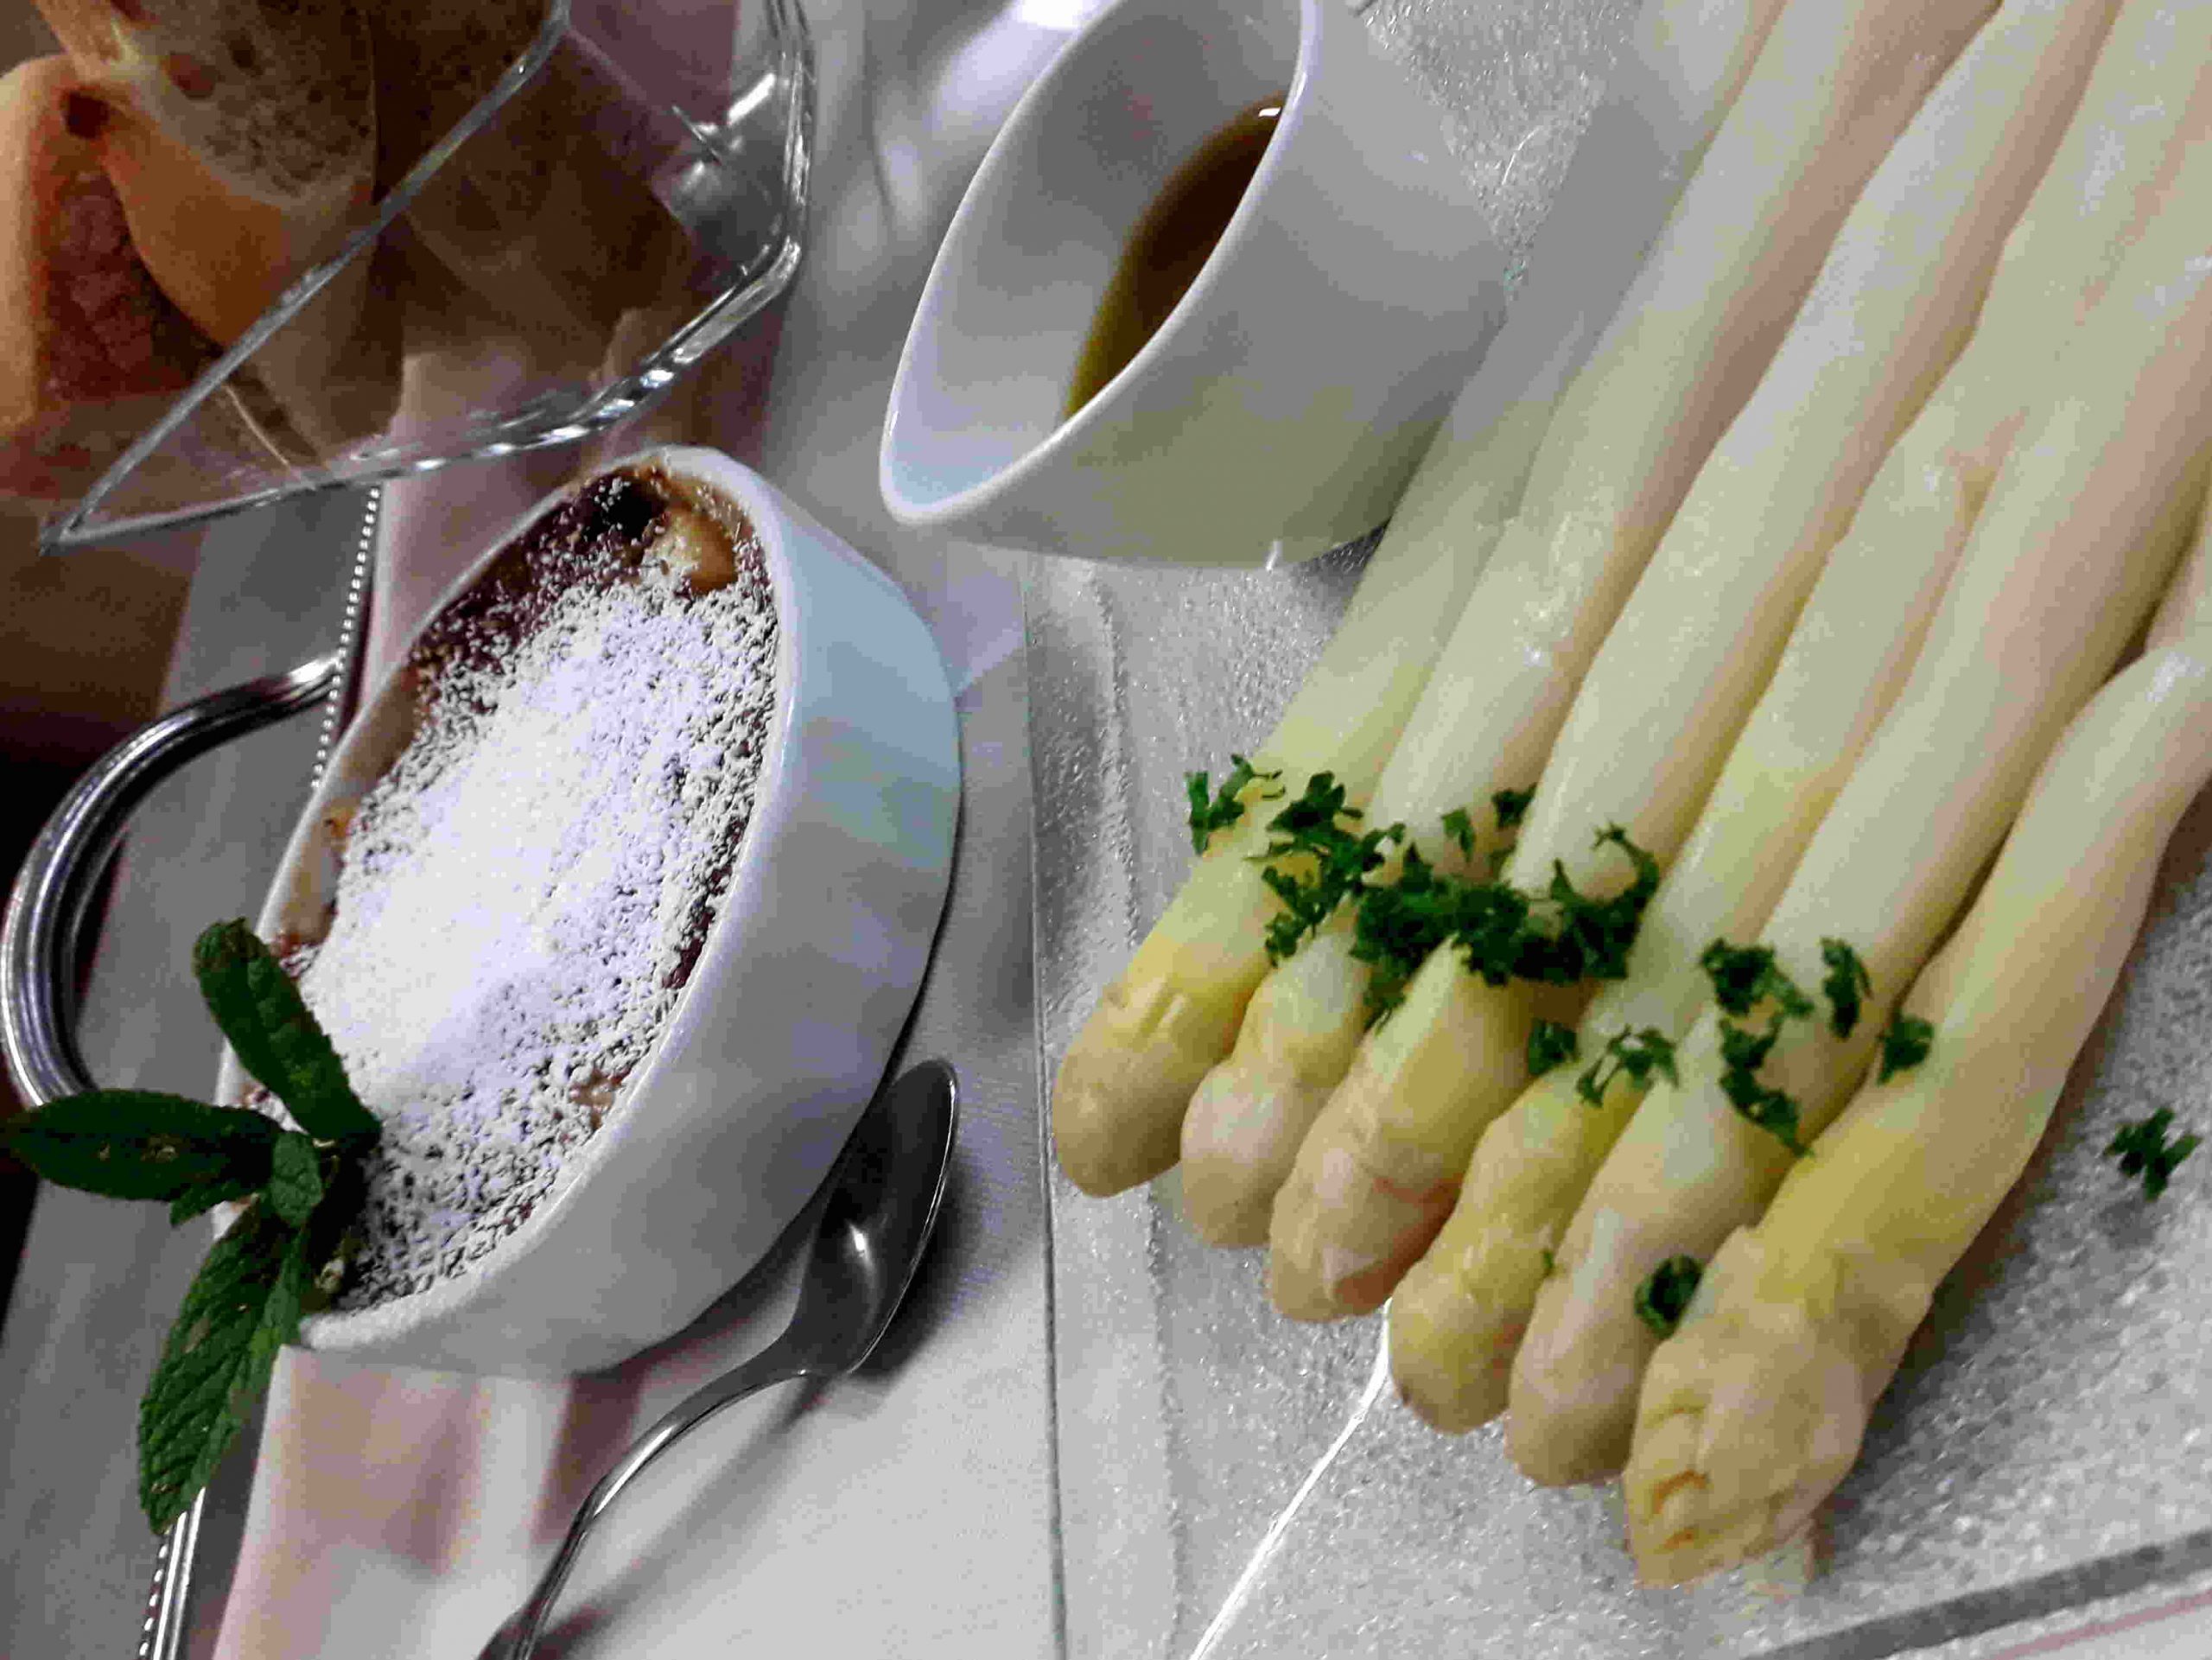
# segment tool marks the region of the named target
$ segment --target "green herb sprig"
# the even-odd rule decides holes
[[[1574,1027],[1538,1018],[1532,1027],[1526,1048],[1527,1066],[1532,1078],[1541,1075],[1579,1058],[1579,1038]]]
[[[45,1180],[111,1198],[167,1202],[173,1224],[228,1202],[244,1202],[242,1212],[211,1249],[189,1288],[142,1400],[138,1425],[141,1504],[156,1533],[166,1530],[200,1491],[243,1426],[247,1406],[265,1386],[279,1348],[296,1337],[302,1318],[340,1283],[365,1192],[365,1159],[380,1135],[380,1124],[353,1092],[334,1050],[271,951],[241,921],[212,926],[195,942],[192,961],[204,1000],[244,1068],[283,1103],[299,1129],[288,1130],[265,1115],[150,1091],[96,1091],[57,1100],[0,1126],[0,1144]]]
[[[2166,1135],[2173,1122],[2172,1110],[2161,1107],[2143,1120],[2125,1124],[2105,1149],[2103,1156],[2118,1159],[2120,1174],[2126,1179],[2142,1178],[2145,1200],[2155,1200],[2164,1193],[2176,1168],[2201,1144],[2202,1138],[2196,1132],[2186,1133],[2169,1142]]]
[[[1395,881],[1363,886],[1355,922],[1351,956],[1370,967],[1366,998],[1370,1026],[1387,1017],[1402,1002],[1412,976],[1433,951],[1447,941],[1461,923],[1464,899],[1470,885],[1429,864],[1415,846],[1408,845]]]
[[[1522,823],[1535,794],[1534,789],[1508,789],[1494,792],[1491,798],[1495,821],[1500,832],[1514,830]]]
[[[1722,1062],[1721,1089],[1736,1111],[1751,1123],[1774,1135],[1792,1154],[1802,1156],[1808,1150],[1800,1136],[1800,1104],[1787,1092],[1763,1083],[1757,1076],[1789,1021],[1812,1016],[1814,1003],[1776,961],[1770,947],[1737,947],[1716,938],[1699,959],[1713,986],[1715,1001],[1728,1015],[1746,1016],[1763,1002],[1771,1009],[1764,1032],[1753,1031],[1724,1017],[1719,1022]]]
[[[1449,944],[1459,950],[1469,971],[1500,988],[1516,978],[1548,984],[1571,984],[1587,978],[1621,979],[1644,909],[1659,884],[1657,862],[1616,825],[1597,832],[1595,846],[1614,846],[1629,861],[1632,874],[1630,886],[1614,897],[1597,900],[1580,893],[1558,862],[1545,890],[1530,894],[1502,881],[1463,878],[1438,870],[1410,847],[1395,881],[1360,886],[1352,956],[1371,968],[1368,997],[1370,1025],[1388,1017],[1402,999],[1412,976],[1433,951]]]
[[[1606,1091],[1615,1078],[1625,1073],[1637,1086],[1646,1086],[1655,1073],[1678,1085],[1680,1081],[1675,1057],[1675,1045],[1658,1028],[1648,1027],[1635,1030],[1624,1028],[1611,1036],[1595,1061],[1576,1079],[1577,1094],[1592,1107],[1602,1105]]]
[[[1285,792],[1279,785],[1280,770],[1257,770],[1247,757],[1231,752],[1231,769],[1217,790],[1209,792],[1209,774],[1202,770],[1186,773],[1185,781],[1189,806],[1189,824],[1194,854],[1205,854],[1214,831],[1228,829],[1241,820],[1247,808],[1243,793],[1255,783],[1277,786],[1255,792],[1255,800],[1279,799]]]
[[[1830,1004],[1830,1027],[1837,1038],[1847,1038],[1855,1028],[1862,1010],[1862,1000],[1873,989],[1871,976],[1853,948],[1839,938],[1825,938],[1821,941],[1821,958],[1828,971],[1822,982],[1822,991]]]
[[[1645,1325],[1662,1339],[1672,1336],[1688,1308],[1702,1278],[1702,1265],[1695,1256],[1679,1255],[1664,1259],[1637,1288],[1634,1297],[1634,1311]]]
[[[1302,793],[1285,805],[1267,825],[1271,843],[1254,861],[1262,864],[1262,880],[1282,903],[1283,909],[1267,925],[1266,944],[1270,964],[1279,964],[1294,953],[1304,939],[1320,927],[1343,902],[1361,892],[1366,875],[1384,862],[1383,845],[1404,840],[1403,824],[1373,830],[1357,829],[1364,815],[1347,804],[1347,789],[1325,771],[1310,778]]]
[[[1471,817],[1465,808],[1454,808],[1442,815],[1441,826],[1446,837],[1459,848],[1463,859],[1472,862],[1478,837]]]
[[[1932,1049],[1935,1028],[1926,1019],[1905,1014],[1900,1010],[1896,1011],[1881,1035],[1877,1083],[1886,1083],[1894,1074],[1919,1065]]]
[[[1777,962],[1772,949],[1763,946],[1737,947],[1718,938],[1710,943],[1699,960],[1713,987],[1715,1001],[1726,1014],[1745,1017],[1760,1000],[1771,1001],[1778,1013],[1789,1018],[1802,1018],[1813,1013],[1813,1003]]]

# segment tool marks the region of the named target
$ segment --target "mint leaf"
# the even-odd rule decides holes
[[[245,1422],[245,1408],[266,1384],[278,1349],[296,1334],[310,1275],[306,1236],[256,1205],[213,1246],[188,1291],[141,1405],[139,1428],[141,1506],[156,1534],[167,1530],[208,1480]]]
[[[319,1152],[310,1136],[289,1130],[281,1136],[273,1150],[272,1168],[266,1192],[268,1204],[278,1218],[293,1227],[304,1227],[324,1193]]]
[[[278,1127],[258,1113],[219,1108],[151,1091],[95,1091],[59,1100],[17,1116],[0,1129],[0,1144],[46,1180],[108,1197],[130,1199],[172,1199],[211,1184],[247,1183],[245,1192],[255,1191],[267,1178]]]
[[[241,920],[212,925],[194,942],[194,967],[207,1006],[245,1069],[277,1097],[304,1130],[321,1141],[378,1136],[381,1125],[354,1095],[334,1049],[273,953]]]
[[[256,1180],[226,1180],[195,1186],[176,1198],[170,1207],[169,1220],[173,1227],[203,1214],[221,1204],[250,1198],[266,1186],[266,1176]]]
[[[1496,824],[1500,832],[1517,828],[1523,821],[1534,795],[1534,789],[1519,790],[1508,788],[1495,792],[1491,798]]]

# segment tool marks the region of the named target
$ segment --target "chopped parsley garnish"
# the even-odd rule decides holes
[[[1677,1328],[1702,1278],[1702,1266],[1695,1257],[1678,1254],[1662,1262],[1636,1290],[1634,1309],[1643,1322],[1662,1339],[1670,1337]]]
[[[1270,963],[1278,964],[1290,957],[1307,936],[1318,929],[1345,899],[1361,892],[1366,875],[1384,862],[1383,843],[1404,839],[1403,824],[1365,831],[1354,829],[1364,815],[1347,805],[1345,788],[1325,771],[1311,777],[1300,796],[1290,801],[1268,824],[1269,845],[1255,861],[1262,863],[1262,880],[1283,904],[1284,911],[1268,922],[1265,943]]]
[[[1530,1076],[1540,1076],[1579,1057],[1579,1042],[1575,1029],[1567,1026],[1540,1018],[1533,1025],[1525,1051]]]
[[[1877,1083],[1885,1083],[1896,1073],[1916,1066],[1924,1061],[1932,1046],[1935,1027],[1925,1019],[1905,1014],[1900,1010],[1893,1013],[1891,1021],[1881,1035]]]
[[[1534,797],[1534,789],[1508,789],[1495,792],[1491,798],[1497,829],[1502,832],[1516,828],[1522,823]]]
[[[2156,1199],[2164,1193],[2175,1169],[2202,1143],[2197,1133],[2185,1133],[2170,1143],[2165,1137],[2174,1118],[2171,1110],[2162,1107],[2143,1120],[2126,1123],[2105,1149],[2104,1156],[2119,1160],[2120,1172],[2125,1179],[2142,1178],[2145,1200]]]
[[[1862,998],[1872,991],[1871,976],[1855,951],[1841,939],[1825,938],[1821,942],[1821,958],[1828,971],[1822,982],[1822,991],[1830,1004],[1830,1026],[1837,1038],[1847,1038],[1854,1029],[1862,1011]]]
[[[1620,979],[1626,976],[1628,957],[1646,906],[1659,885],[1660,873],[1656,858],[1632,842],[1619,825],[1611,825],[1595,833],[1593,847],[1615,846],[1630,862],[1635,874],[1630,887],[1609,900],[1591,900],[1578,892],[1561,863],[1554,862],[1552,878],[1532,919],[1538,925],[1516,939],[1510,971],[1516,976],[1548,983],[1569,984],[1586,979]],[[1488,977],[1491,966],[1478,961],[1473,965]]]
[[[1610,1038],[1596,1060],[1578,1078],[1575,1089],[1583,1100],[1593,1107],[1602,1105],[1606,1091],[1615,1078],[1624,1072],[1636,1085],[1645,1086],[1656,1072],[1671,1083],[1679,1084],[1673,1043],[1658,1028],[1647,1027],[1636,1030],[1624,1028]]]
[[[1472,860],[1477,842],[1477,834],[1470,814],[1464,809],[1452,809],[1443,815],[1441,822],[1444,833],[1459,849],[1464,859]]]
[[[1351,954],[1370,967],[1366,996],[1370,1025],[1383,1019],[1401,1003],[1414,971],[1451,937],[1456,920],[1456,901],[1466,884],[1437,870],[1421,856],[1417,847],[1408,845],[1396,881],[1362,888]]]
[[[1723,1073],[1720,1085],[1735,1110],[1751,1123],[1774,1135],[1792,1154],[1802,1157],[1809,1151],[1799,1136],[1800,1106],[1789,1093],[1761,1084],[1752,1071],[1732,1066]],[[1761,1054],[1771,1045],[1772,1029],[1759,1041]]]
[[[1716,938],[1700,956],[1700,964],[1713,987],[1715,1001],[1725,1012],[1741,1017],[1762,999],[1772,1001],[1779,1012],[1789,1017],[1801,1017],[1812,1013],[1812,1002],[1776,961],[1772,949],[1764,946],[1737,947]]]
[[[1723,1020],[1720,1023],[1721,1052],[1725,1069],[1730,1072],[1755,1073],[1770,1053],[1779,1035],[1782,1022],[1779,1017],[1770,1021],[1765,1032],[1758,1033]]]
[[[1189,804],[1189,822],[1194,853],[1204,854],[1214,831],[1230,828],[1243,817],[1245,809],[1242,793],[1255,782],[1280,785],[1281,771],[1258,771],[1246,757],[1231,753],[1231,769],[1217,791],[1209,793],[1209,773],[1200,771],[1185,774],[1185,785]],[[1261,792],[1255,799],[1276,799],[1285,792],[1279,787]]]
[[[1724,1069],[1719,1085],[1733,1107],[1747,1121],[1775,1135],[1791,1153],[1802,1156],[1807,1150],[1799,1135],[1800,1104],[1786,1092],[1762,1083],[1757,1076],[1789,1021],[1811,1017],[1815,1005],[1776,960],[1770,947],[1737,947],[1715,938],[1699,959],[1713,987],[1715,1001],[1726,1014],[1744,1017],[1763,1001],[1771,1006],[1764,1031],[1751,1030],[1724,1017],[1719,1023]]]
[[[1603,901],[1583,896],[1557,862],[1546,891],[1531,894],[1500,881],[1464,879],[1437,870],[1410,849],[1395,882],[1357,885],[1358,913],[1352,955],[1372,968],[1368,1000],[1372,1024],[1394,1010],[1413,974],[1433,951],[1447,943],[1459,949],[1469,970],[1497,988],[1516,978],[1552,984],[1570,984],[1586,978],[1622,978],[1641,915],[1660,881],[1656,862],[1616,826],[1598,835],[1597,846],[1617,846],[1629,860],[1634,873],[1630,887]]]

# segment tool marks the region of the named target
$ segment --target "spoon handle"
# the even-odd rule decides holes
[[[581,1506],[556,1555],[525,1603],[505,1625],[484,1660],[524,1660],[534,1652],[550,1613],[589,1533],[632,1480],[677,1441],[721,1410],[772,1385],[806,1377],[819,1370],[786,1332],[747,1362],[700,1387],[658,1421],[601,1479]]]

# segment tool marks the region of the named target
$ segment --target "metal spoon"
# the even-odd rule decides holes
[[[561,1548],[527,1602],[495,1634],[479,1660],[524,1660],[534,1652],[550,1610],[591,1530],[628,1484],[678,1440],[719,1411],[772,1384],[803,1378],[826,1380],[852,1372],[872,1352],[903,1300],[935,1224],[949,1167],[957,1112],[957,1075],[946,1062],[935,1059],[917,1065],[881,1091],[867,1109],[828,1179],[828,1195],[805,1266],[797,1306],[786,1331],[755,1357],[693,1393],[647,1431],[600,1482],[582,1506]]]

